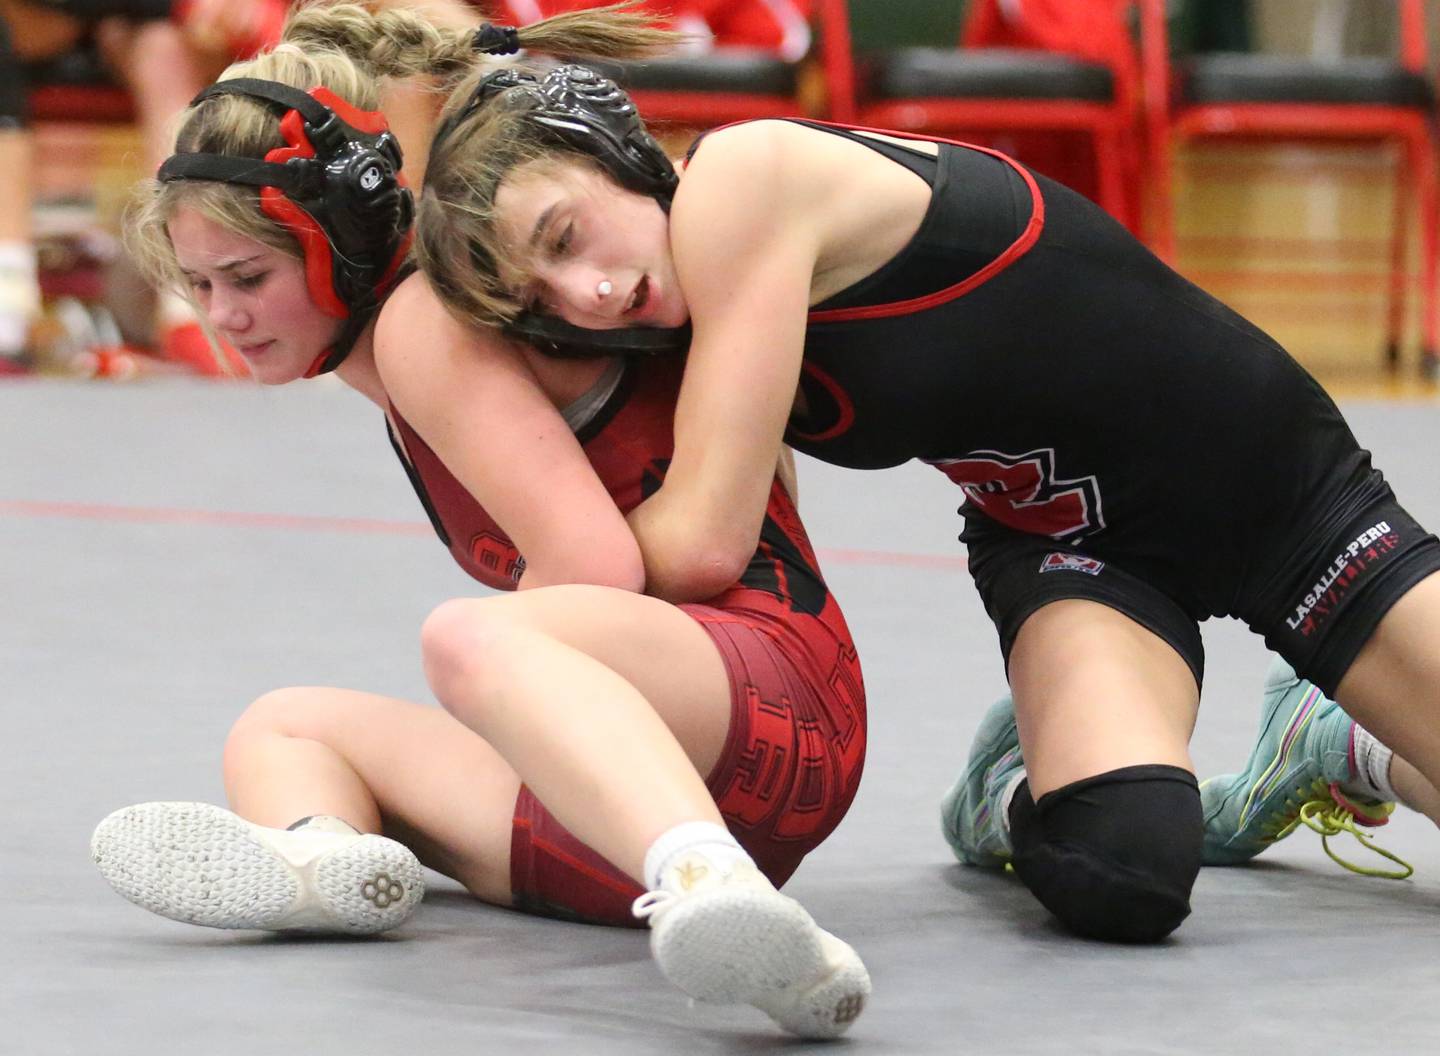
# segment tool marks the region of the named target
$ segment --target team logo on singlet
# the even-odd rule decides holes
[[[1398,548],[1402,542],[1400,534],[1392,529],[1388,521],[1381,520],[1367,529],[1346,545],[1295,607],[1292,615],[1286,618],[1288,627],[1307,638],[1326,621],[1358,584],[1359,580]]]
[[[1046,555],[1039,569],[1041,573],[1060,571],[1076,571],[1093,576],[1098,575],[1105,565],[1103,561],[1073,553],[1051,552]]]
[[[1047,537],[1071,545],[1106,528],[1099,481],[1094,475],[1064,479],[1056,473],[1056,451],[1047,448],[1016,454],[985,450],[972,452],[959,458],[928,461],[960,486],[971,503],[988,517],[1019,531]]]

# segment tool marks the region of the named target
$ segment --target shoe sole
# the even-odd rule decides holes
[[[364,935],[384,931],[405,921],[423,896],[423,874],[417,858],[403,845],[375,834],[352,837],[328,833],[286,832],[258,827],[221,808],[201,803],[147,803],[120,809],[103,820],[92,835],[91,854],[105,879],[124,898],[156,914],[182,922],[223,929],[298,930]]]
[[[783,993],[772,998],[761,998],[753,1002],[786,1030],[804,1038],[817,1039],[835,1038],[844,1033],[863,1011],[871,992],[871,983],[868,973],[858,955],[848,944],[823,931],[821,935],[829,971],[820,981],[796,993]]]
[[[823,932],[798,902],[772,891],[722,889],[690,895],[653,924],[651,950],[664,976],[696,1001],[721,1004],[749,1003],[768,1013],[782,1028],[804,1037],[821,1038],[842,1034],[863,1008],[870,991],[869,977],[854,950]],[[822,937],[833,940],[829,951]]]

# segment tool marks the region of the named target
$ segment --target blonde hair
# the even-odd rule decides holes
[[[391,7],[376,13],[357,3],[315,0],[298,6],[287,18],[279,45],[253,59],[230,65],[218,79],[251,78],[275,81],[306,91],[322,86],[363,111],[378,109],[381,78],[439,76],[442,89],[463,77],[450,96],[441,116],[462,108],[479,77],[493,69],[493,60],[474,51],[475,30],[439,27],[416,11]],[[499,107],[486,107],[464,120],[431,158],[417,222],[417,256],[453,312],[477,324],[494,324],[514,313],[509,301],[496,293],[497,281],[472,267],[470,248],[493,245],[492,220],[495,187],[516,165],[553,154]],[[229,230],[299,258],[303,253],[291,229],[262,213],[258,188],[208,181],[142,181],[124,219],[124,243],[144,275],[157,286],[185,288],[166,226],[179,208],[188,207]],[[634,57],[674,46],[683,36],[650,27],[645,17],[631,12],[636,0],[607,7],[556,16],[516,31],[520,47],[555,55],[606,58]],[[241,94],[205,98],[181,114],[174,153],[205,153],[261,158],[284,143],[273,108]]]
[[[281,42],[268,52],[228,67],[219,79],[252,78],[277,82],[305,91],[321,86],[363,111],[378,109],[381,78],[435,73],[450,80],[473,67],[476,59],[470,43],[474,31],[439,28],[418,14],[398,8],[375,13],[356,3],[334,3],[321,0],[295,8],[284,25]],[[261,212],[259,189],[220,182],[185,180],[163,183],[151,178],[140,183],[124,218],[125,246],[147,278],[160,287],[183,286],[166,225],[180,207],[189,207],[238,234],[301,258],[302,249],[290,229]],[[241,94],[209,97],[180,115],[173,152],[262,158],[272,150],[285,145],[273,107]]]

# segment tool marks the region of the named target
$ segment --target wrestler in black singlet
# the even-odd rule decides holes
[[[1196,621],[1215,615],[1240,616],[1301,672],[1330,694],[1383,613],[1416,581],[1440,567],[1440,545],[1404,512],[1326,393],[1273,339],[1160,262],[1106,213],[1083,197],[990,150],[940,142],[938,158],[834,125],[799,123],[862,144],[909,168],[933,187],[930,206],[913,240],[877,272],[811,309],[800,386],[805,410],[793,418],[785,439],[797,450],[845,467],[880,468],[916,458],[931,462],[962,486],[972,572],[1007,653],[1025,617],[1062,596],[1092,598],[1127,613],[1173,644],[1200,678],[1204,660]]]

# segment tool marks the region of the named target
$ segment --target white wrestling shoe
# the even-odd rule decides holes
[[[764,1011],[784,1029],[807,1039],[834,1038],[845,1032],[861,1012],[872,989],[868,973],[853,948],[821,929],[798,902],[781,894],[753,865],[741,863],[724,873],[700,853],[681,857],[662,874],[661,887],[637,898],[633,913],[651,924],[651,951],[665,977],[695,1000],[710,1003],[748,1003]]]
[[[422,868],[413,853],[401,844],[381,836],[306,827],[292,831],[258,826],[214,805],[184,802],[151,802],[123,808],[103,819],[91,838],[91,854],[106,880],[121,896],[154,913],[181,922],[224,929],[295,930],[361,935],[381,932],[404,922],[424,895]]]

